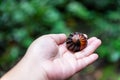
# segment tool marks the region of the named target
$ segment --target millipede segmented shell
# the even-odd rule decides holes
[[[66,40],[66,45],[67,49],[73,52],[75,52],[83,50],[87,45],[87,38],[83,33],[75,32],[73,33],[71,33]]]

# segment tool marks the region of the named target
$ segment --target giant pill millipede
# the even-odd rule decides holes
[[[86,37],[83,33],[75,32],[73,33],[71,33],[66,40],[66,45],[67,49],[73,52],[81,51],[82,50],[87,46],[87,35]]]

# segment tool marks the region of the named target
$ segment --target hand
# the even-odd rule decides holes
[[[28,75],[26,76],[24,74],[24,78],[19,80],[53,80],[63,80],[71,76],[93,62],[98,58],[98,55],[94,53],[93,52],[98,48],[101,43],[101,41],[95,37],[88,39],[88,43],[87,47],[83,50],[78,52],[73,53],[68,50],[67,50],[65,42],[66,38],[65,34],[48,34],[50,35],[45,35],[37,39],[31,44],[22,60],[20,61],[16,67],[11,70],[11,73],[16,72],[14,71],[19,69],[22,71],[18,71],[20,75],[21,73],[26,74]],[[13,79],[9,79],[7,80],[11,80]],[[28,79],[27,77],[28,76]]]

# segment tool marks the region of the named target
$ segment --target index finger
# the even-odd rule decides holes
[[[49,34],[48,36],[54,40],[58,45],[64,43],[66,39],[66,35],[64,34]]]

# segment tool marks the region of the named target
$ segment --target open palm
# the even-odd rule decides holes
[[[42,67],[46,74],[49,80],[63,80],[71,76],[85,67],[96,60],[98,57],[98,55],[93,53],[98,47],[101,43],[101,41],[95,37],[93,37],[89,39],[88,38],[88,43],[87,47],[83,50],[78,52],[73,53],[66,49],[66,43],[65,45],[66,36],[63,34],[49,34],[51,35],[46,35],[39,38],[33,42],[33,43],[28,50],[31,53],[35,53],[31,55],[34,55],[36,60],[40,62],[39,63]]]

